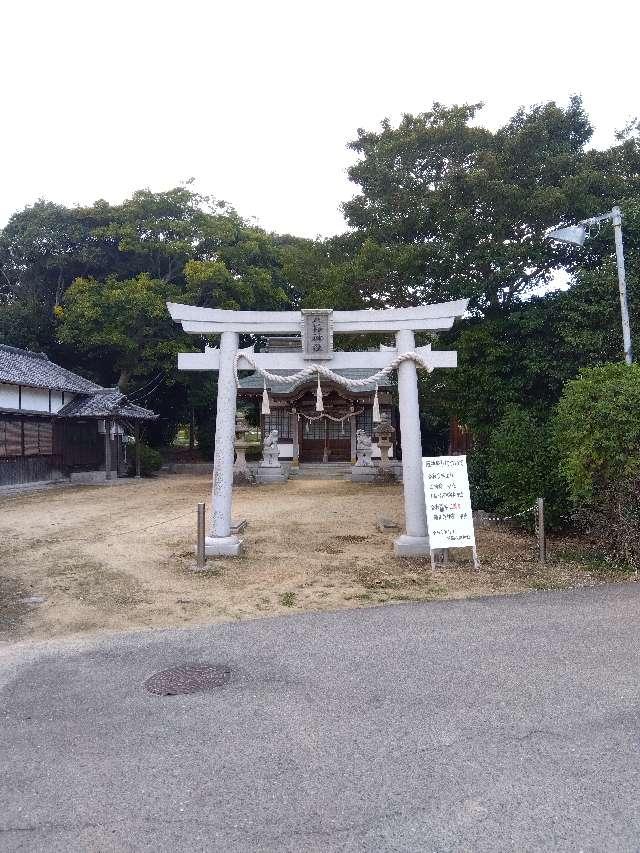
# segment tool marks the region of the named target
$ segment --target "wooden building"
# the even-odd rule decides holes
[[[50,361],[46,355],[0,344],[0,486],[71,479],[108,479],[126,474],[128,435],[134,436],[135,446],[132,450],[139,466],[139,423],[158,417],[152,411],[133,404],[116,388],[104,388]]]
[[[274,429],[278,430],[280,459],[303,463],[356,462],[356,431],[362,428],[374,441],[373,459],[381,454],[375,445],[374,427],[372,411],[376,386],[374,381],[355,391],[323,378],[321,382],[324,412],[316,412],[317,377],[304,382],[267,384],[271,414],[261,416],[262,435]],[[258,372],[239,379],[238,403],[252,401],[260,407],[265,382]],[[384,379],[378,383],[378,398],[382,417],[388,418],[396,429],[396,437],[400,439],[397,411],[393,403],[392,384],[391,379]],[[300,337],[273,337],[268,339],[266,352],[287,352],[301,348]],[[375,370],[361,369],[346,369],[334,371],[339,375],[354,379],[364,379],[374,374]],[[399,447],[394,447],[390,456],[397,458]],[[285,376],[292,371],[273,371]]]

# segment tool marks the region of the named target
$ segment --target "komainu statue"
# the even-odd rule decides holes
[[[279,450],[278,439],[279,435],[278,430],[273,429],[265,438],[263,444],[263,458],[261,463],[261,467],[280,467],[279,458]]]

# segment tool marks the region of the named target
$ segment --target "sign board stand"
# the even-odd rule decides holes
[[[476,547],[466,461],[466,455],[453,456],[423,457],[423,478],[430,543],[431,570],[436,566],[434,551],[444,550],[444,564],[448,563],[448,548],[472,547],[474,569],[479,570],[480,566]]]

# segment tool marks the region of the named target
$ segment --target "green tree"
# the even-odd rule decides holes
[[[181,341],[166,308],[166,301],[176,299],[178,293],[175,287],[160,279],[152,279],[145,273],[133,279],[119,280],[112,277],[103,282],[90,278],[77,278],[67,290],[62,307],[58,309],[59,323],[58,334],[61,341],[90,354],[107,365],[121,390],[127,391],[132,379],[145,379],[151,372],[174,370],[176,352]]]
[[[112,207],[109,212],[108,222],[95,228],[93,233],[97,238],[116,246],[118,251],[129,258],[136,271],[145,272],[154,278],[170,282],[180,277],[187,261],[195,257],[201,257],[207,238],[207,209],[224,208],[224,203],[217,203],[206,197],[193,192],[186,186],[180,186],[165,192],[153,192],[147,189],[137,191],[120,205]]]
[[[349,223],[362,238],[357,255],[371,258],[375,243],[379,260],[363,283],[363,290],[383,304],[404,305],[418,302],[435,302],[464,296],[472,298],[472,307],[488,313],[511,308],[533,288],[548,281],[558,267],[573,268],[583,260],[570,248],[542,240],[547,227],[592,215],[640,188],[640,146],[633,136],[603,153],[585,150],[593,132],[579,98],[572,98],[566,110],[552,102],[517,112],[505,126],[493,132],[474,124],[480,104],[448,107],[436,103],[429,112],[405,116],[396,128],[386,119],[378,132],[361,130],[350,146],[361,157],[348,173],[362,191],[343,207]],[[593,263],[599,263],[596,247],[592,246]]]

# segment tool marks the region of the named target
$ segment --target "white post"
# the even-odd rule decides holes
[[[614,207],[612,210],[612,217],[614,228],[616,255],[618,276],[624,349],[625,361],[629,366],[632,362],[632,348],[627,299],[623,248],[622,227],[622,217],[620,207]]]
[[[400,556],[425,555],[430,554],[422,471],[422,453],[419,414],[417,371],[414,361],[406,360],[398,366],[398,384],[404,496],[405,526],[405,533],[394,542],[394,552]],[[414,331],[402,330],[396,333],[397,354],[415,350]]]
[[[225,331],[221,333],[220,348],[220,361],[218,382],[213,484],[212,491],[212,536],[206,538],[205,549],[207,556],[220,555],[236,555],[241,551],[242,541],[238,537],[231,535],[231,523],[233,476],[236,402],[237,392],[235,370],[235,358],[238,347],[238,332]]]

